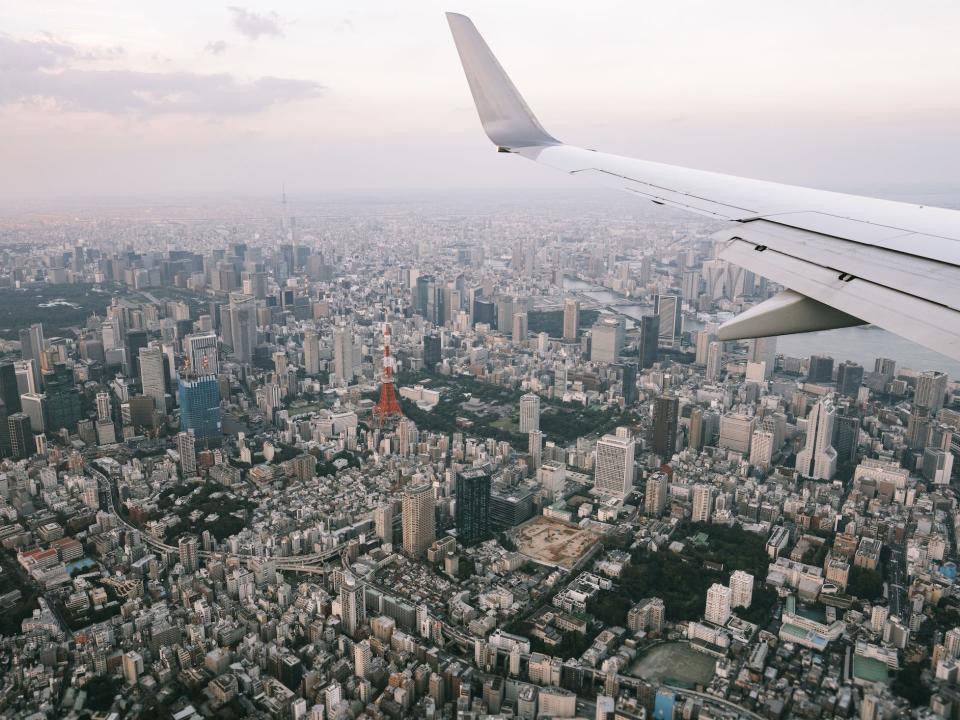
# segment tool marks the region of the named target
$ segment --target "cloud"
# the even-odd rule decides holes
[[[275,13],[260,13],[238,6],[229,6],[228,9],[231,14],[235,28],[242,34],[255,41],[262,36],[282,36],[283,32],[280,26],[280,17]]]
[[[314,81],[266,76],[250,80],[239,79],[229,74],[201,74],[183,71],[94,70],[71,66],[70,59],[83,57],[83,53],[73,46],[49,40],[29,41],[0,36],[0,105],[29,102],[50,102],[64,110],[124,114],[192,113],[214,115],[251,114],[281,103],[316,98],[322,95],[326,88]]]
[[[223,40],[214,41],[208,42],[204,49],[204,51],[214,55],[221,55],[227,48],[227,43]]]

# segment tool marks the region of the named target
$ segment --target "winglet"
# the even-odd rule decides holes
[[[461,61],[483,128],[490,140],[502,150],[561,144],[544,130],[469,18],[461,14],[447,13],[447,17]]]

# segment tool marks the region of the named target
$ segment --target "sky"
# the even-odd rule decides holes
[[[575,181],[515,157],[496,153],[481,131],[443,13],[448,9],[470,15],[549,133],[570,143],[651,160],[799,184],[939,204],[960,203],[960,67],[955,46],[960,30],[960,4],[951,0],[903,1],[669,0],[523,1],[269,0],[227,5],[209,0],[134,2],[129,0],[0,0],[0,195],[4,198],[89,198],[277,195],[282,185],[293,198],[344,194],[583,192]]]

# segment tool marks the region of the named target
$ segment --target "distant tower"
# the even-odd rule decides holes
[[[397,420],[402,417],[402,411],[397,398],[393,377],[394,361],[391,354],[390,343],[391,332],[389,323],[384,323],[384,341],[383,376],[379,401],[373,411],[374,420],[378,426],[382,427],[391,421]]]

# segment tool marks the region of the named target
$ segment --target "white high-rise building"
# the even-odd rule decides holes
[[[335,375],[346,382],[352,382],[355,374],[353,359],[353,332],[348,328],[340,326],[334,329],[333,339],[334,371]]]
[[[415,558],[421,558],[436,538],[435,513],[435,499],[432,485],[425,483],[414,487],[409,488],[404,494],[402,501],[402,514],[403,549],[406,554]]]
[[[928,408],[930,416],[935,416],[942,409],[948,381],[948,375],[938,371],[926,371],[917,376],[914,398],[914,406]]]
[[[719,342],[710,342],[707,353],[705,378],[711,381],[719,379],[723,368],[723,345]]]
[[[669,478],[665,473],[659,472],[655,472],[648,477],[645,487],[644,509],[646,514],[652,516],[657,516],[661,515],[666,507],[669,491]]]
[[[832,444],[835,410],[832,400],[826,396],[813,406],[807,417],[807,430],[805,446],[797,455],[796,468],[800,474],[816,479],[831,480],[836,470],[837,454]]]
[[[365,597],[364,585],[351,573],[347,572],[344,576],[340,589],[340,601],[341,619],[345,634],[354,637],[359,629],[364,625],[366,620]]]
[[[528,454],[530,455],[533,468],[535,469],[539,468],[542,462],[543,434],[540,430],[533,430],[528,433]]]
[[[654,295],[654,314],[659,315],[659,345],[663,347],[672,347],[679,344],[682,327],[681,299],[677,296],[667,295]]]
[[[154,346],[148,346],[139,349],[139,360],[143,395],[150,397],[154,400],[154,407],[162,414],[166,414],[166,401],[165,378],[162,348]]]
[[[709,522],[713,513],[714,491],[714,486],[702,483],[694,485],[692,496],[692,511],[691,522]]]
[[[526,434],[540,429],[540,400],[539,396],[533,393],[527,393],[520,398],[520,410],[519,427],[520,433]]]
[[[189,365],[189,370],[201,374],[215,374],[219,373],[218,348],[217,336],[212,332],[187,335],[184,339],[184,349],[186,360]]]
[[[606,435],[597,442],[596,451],[595,478],[595,488],[601,492],[622,498],[626,497],[632,490],[634,473],[635,440],[631,437],[628,428],[617,428],[617,435]]]
[[[625,333],[624,321],[619,317],[611,315],[602,315],[591,329],[591,352],[590,359],[595,362],[603,362],[612,363],[617,362],[623,348]]]
[[[375,508],[373,512],[375,529],[376,534],[384,544],[393,544],[393,507],[392,503],[384,503]]]
[[[546,461],[541,465],[537,471],[537,476],[538,480],[541,484],[543,492],[547,500],[552,502],[560,498],[565,487],[566,469],[563,464],[551,461]]]
[[[369,640],[365,639],[360,642],[355,644],[353,649],[354,669],[354,674],[358,677],[365,678],[370,671],[373,658],[373,654]]]
[[[731,594],[731,607],[734,608],[740,607],[747,608],[751,606],[754,581],[754,576],[744,571],[738,570],[731,573],[729,584]]]
[[[722,626],[729,620],[731,613],[731,609],[732,593],[730,588],[724,585],[715,582],[709,589],[707,593],[705,613],[704,616],[706,621]]]
[[[177,449],[180,457],[181,471],[184,478],[195,477],[197,468],[195,444],[195,439],[193,434],[188,432],[182,432],[177,434]]]
[[[751,437],[755,426],[756,418],[740,413],[729,412],[723,415],[720,421],[719,447],[745,455],[750,452]]]
[[[768,380],[772,377],[776,362],[776,352],[777,338],[774,336],[770,337],[760,338],[749,340],[747,359],[748,363],[764,363],[764,379]]]
[[[231,293],[229,304],[225,314],[221,310],[221,325],[224,341],[230,345],[233,354],[241,364],[251,364],[254,348],[257,343],[257,303],[255,297],[237,293]]]
[[[769,468],[772,462],[775,437],[774,432],[768,430],[758,429],[753,432],[750,453],[750,463],[756,467],[765,470]]]
[[[528,314],[525,312],[518,312],[513,314],[512,333],[512,339],[513,343],[517,344],[526,343],[528,334]]]

